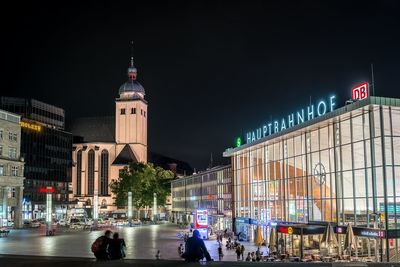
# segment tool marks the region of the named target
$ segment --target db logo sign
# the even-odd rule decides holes
[[[355,100],[361,100],[367,98],[369,95],[369,84],[366,82],[363,83],[358,85],[352,88],[352,99]]]

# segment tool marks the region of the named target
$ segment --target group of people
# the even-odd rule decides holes
[[[90,250],[95,254],[96,259],[101,260],[114,260],[123,259],[125,256],[125,251],[126,245],[124,239],[120,238],[118,233],[116,231],[112,236],[112,231],[106,230],[104,235],[97,238],[92,245]]]
[[[258,262],[261,261],[262,256],[263,254],[263,252],[261,252],[259,246],[257,250],[255,251],[257,252],[248,252],[247,256],[245,260],[246,261]]]

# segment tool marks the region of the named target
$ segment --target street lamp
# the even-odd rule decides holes
[[[153,193],[153,217],[155,219],[153,219],[155,223],[157,216],[157,194],[155,193]]]
[[[133,214],[132,209],[132,192],[128,192],[128,222],[130,227],[132,224],[132,212]]]
[[[94,194],[93,207],[93,229],[97,229],[98,225],[98,191],[96,190],[94,190]]]

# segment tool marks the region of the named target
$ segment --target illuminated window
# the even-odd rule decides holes
[[[12,166],[11,169],[11,176],[18,176],[18,167],[16,166]]]
[[[121,115],[124,115],[125,113],[125,108],[122,108],[121,111]]]

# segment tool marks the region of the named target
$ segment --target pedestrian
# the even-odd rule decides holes
[[[244,254],[245,248],[243,244],[241,246],[241,253],[242,261],[244,261]]]
[[[113,234],[113,238],[110,242],[108,250],[109,252],[110,259],[113,260],[121,259],[125,257],[125,251],[124,251],[126,247],[124,239],[120,239],[119,236],[119,234],[117,232]]]
[[[160,260],[161,256],[160,254],[160,250],[158,250],[156,256],[155,254],[156,260]]]
[[[181,257],[183,253],[183,248],[184,250],[182,242],[178,247],[178,253],[180,257]]]
[[[261,257],[260,247],[259,246],[256,252],[256,260],[259,261],[258,259],[262,258]]]
[[[197,229],[193,231],[193,233],[192,237],[188,238],[185,245],[185,251],[182,255],[183,258],[188,262],[198,262],[205,257],[207,261],[212,261],[212,260],[203,240],[200,238],[200,234],[198,230]]]
[[[94,254],[97,260],[109,260],[109,253],[108,248],[111,240],[111,236],[112,232],[110,230],[106,230],[104,235],[97,238],[93,243],[91,247],[91,250]]]
[[[246,261],[251,261],[251,254],[249,251],[245,260]]]
[[[238,262],[240,260],[241,252],[241,246],[236,246],[236,250],[237,258]]]
[[[251,254],[252,262],[255,262],[256,261],[256,257],[255,252],[252,252]]]
[[[223,252],[221,244],[218,248],[219,261],[222,261],[224,255]]]

